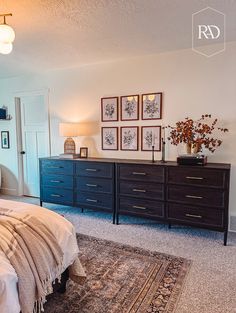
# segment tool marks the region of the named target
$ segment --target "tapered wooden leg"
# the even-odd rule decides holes
[[[43,200],[42,202],[40,199],[40,206],[42,207]]]
[[[227,245],[228,231],[225,231],[224,234],[224,246],[228,246]]]
[[[119,213],[117,211],[116,218],[116,225],[119,225]]]
[[[171,223],[168,223],[168,229],[171,229]]]
[[[83,207],[82,209],[81,207],[81,213],[85,212],[84,211]]]

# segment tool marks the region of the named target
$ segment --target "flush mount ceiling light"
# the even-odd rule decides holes
[[[12,50],[13,46],[12,44],[15,38],[15,33],[13,29],[6,23],[6,17],[8,16],[12,16],[11,12],[7,14],[0,14],[0,17],[3,17],[3,22],[4,23],[0,24],[0,53],[5,54],[9,54]]]

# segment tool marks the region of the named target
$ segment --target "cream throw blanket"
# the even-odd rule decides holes
[[[18,278],[18,282],[19,300],[22,313],[41,312],[46,295],[52,292],[52,283],[55,278],[61,276],[62,268],[63,253],[51,231],[35,217],[31,215],[19,216],[11,210],[0,208],[0,248],[5,254],[16,271]]]

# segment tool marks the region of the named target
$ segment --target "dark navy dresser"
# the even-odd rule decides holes
[[[112,212],[113,222],[119,224],[119,215],[130,215],[158,220],[168,223],[169,227],[173,224],[181,224],[224,232],[224,244],[227,244],[228,224],[228,211],[230,176],[230,164],[210,163],[204,166],[191,166],[179,165],[175,162],[160,163],[162,162],[151,163],[150,161],[138,160],[108,159],[97,158],[81,159],[60,159],[56,157],[40,159],[40,201],[66,205],[75,207]]]

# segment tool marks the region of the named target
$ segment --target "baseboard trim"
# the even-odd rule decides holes
[[[1,188],[0,191],[1,193],[5,195],[18,196],[18,193],[16,189],[5,188]]]
[[[236,216],[230,216],[230,223],[229,228],[231,232],[236,232]]]

